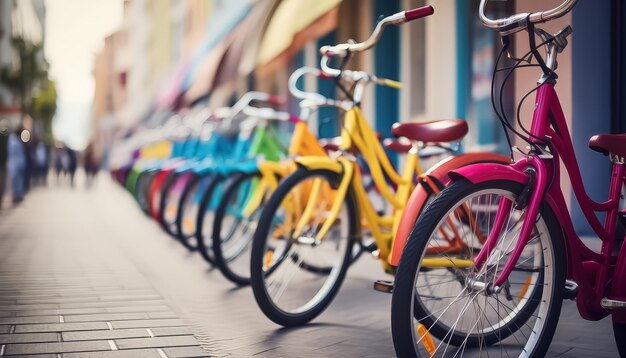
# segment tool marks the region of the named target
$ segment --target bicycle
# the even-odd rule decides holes
[[[613,164],[608,200],[601,203],[593,201],[586,193],[563,112],[555,89],[557,57],[568,45],[567,37],[573,32],[569,25],[553,36],[534,26],[560,17],[572,10],[577,0],[567,0],[552,10],[527,14],[517,14],[505,19],[491,20],[485,14],[486,0],[480,2],[480,19],[487,27],[497,30],[504,41],[494,71],[508,71],[502,85],[529,55],[536,63],[523,65],[541,68],[541,76],[536,86],[525,98],[536,91],[535,109],[530,130],[521,125],[518,105],[517,117],[520,128],[514,128],[494,95],[495,81],[492,85],[492,102],[508,137],[512,133],[528,143],[527,152],[513,146],[511,150],[520,153],[522,158],[510,164],[477,164],[454,170],[449,175],[452,181],[421,215],[409,237],[399,264],[392,300],[392,333],[395,350],[399,356],[412,357],[425,353],[432,356],[473,354],[543,356],[548,349],[557,325],[563,298],[574,298],[583,318],[595,321],[612,314],[615,336],[621,356],[626,356],[626,294],[624,230],[626,211],[619,209],[621,189],[626,183],[624,160],[626,156],[626,135],[595,135],[589,142],[590,149],[606,154]],[[483,246],[462,258],[473,262],[469,267],[424,268],[422,259],[433,242],[440,240],[439,233],[450,223],[463,230],[466,242],[475,240],[478,234],[487,238]],[[587,220],[602,242],[601,252],[595,252],[586,246],[575,232],[560,185],[560,161],[567,170],[576,198]],[[514,34],[524,30],[528,32],[530,51],[512,66],[498,68]],[[421,284],[433,273],[441,273],[440,280],[452,277],[444,292],[435,292],[432,285],[427,297],[422,295]],[[459,215],[459,208],[469,208],[473,222]],[[424,311],[432,312],[435,300],[444,307],[432,317]],[[606,212],[605,224],[601,224],[594,212]],[[543,47],[547,50],[544,58],[538,50]],[[518,298],[509,300],[506,295]]]
[[[314,68],[304,67],[294,71],[289,80],[290,92],[297,98],[301,100],[300,104],[301,112],[299,118],[289,117],[290,121],[295,123],[291,141],[287,153],[287,157],[278,162],[268,161],[257,161],[255,170],[236,172],[224,186],[222,199],[215,211],[212,234],[212,247],[216,265],[227,279],[238,285],[246,285],[250,283],[249,252],[252,236],[258,224],[259,215],[262,207],[271,193],[276,189],[281,179],[298,169],[292,158],[309,155],[326,156],[328,146],[322,141],[318,141],[314,134],[308,129],[306,119],[320,107],[329,107],[346,108],[350,102],[329,99],[319,94],[302,92],[296,86],[297,79],[305,75],[312,75],[323,78],[325,77],[321,71]],[[277,113],[272,116],[278,118],[286,115]]]
[[[233,156],[226,161],[210,163],[202,169],[212,176],[199,202],[196,221],[196,235],[198,250],[207,262],[211,264],[216,264],[211,245],[212,232],[216,209],[223,200],[224,189],[231,176],[242,174],[247,175],[258,170],[257,158],[262,158],[269,162],[276,162],[285,156],[286,149],[280,138],[284,133],[280,131],[279,124],[290,120],[290,116],[286,113],[280,112],[267,108],[258,108],[246,106],[239,111],[245,115],[245,119],[239,124],[238,134]],[[256,100],[278,102],[278,98],[259,92],[253,92],[248,94]]]
[[[421,207],[434,196],[424,178],[443,181],[447,173],[438,170],[455,168],[472,162],[497,161],[508,163],[509,159],[502,156],[469,153],[465,158],[452,157],[424,176],[419,161],[419,152],[426,146],[437,145],[449,151],[455,150],[456,146],[440,144],[447,142],[458,142],[467,132],[467,123],[461,120],[449,120],[419,123],[396,123],[391,132],[411,144],[394,143],[388,148],[403,151],[407,158],[401,174],[395,171],[374,133],[361,113],[358,101],[353,106],[344,114],[339,151],[334,157],[297,157],[298,170],[286,178],[273,193],[261,213],[259,224],[254,235],[251,262],[251,282],[256,301],[265,315],[274,322],[284,326],[302,325],[317,317],[330,303],[340,288],[351,260],[352,247],[361,240],[365,226],[376,243],[368,248],[380,261],[385,272],[394,274],[395,253],[402,251],[402,243],[393,241],[404,208],[415,185],[422,188],[420,193],[428,193],[425,197],[416,194],[410,201],[411,206]],[[365,82],[398,88],[398,83],[359,71],[343,70],[350,53],[367,50],[375,45],[387,25],[397,25],[433,14],[433,8],[429,6],[395,14],[383,19],[365,42],[322,47],[322,70],[328,75],[337,79],[337,85],[348,98],[358,98]],[[356,155],[361,155],[369,167],[374,185],[394,210],[390,213],[380,213],[375,210],[365,191],[356,162]],[[343,59],[342,68],[336,69],[329,66],[330,57]],[[352,91],[345,89],[339,81],[341,78],[355,84]],[[376,289],[388,292],[388,285],[381,281],[374,284]],[[397,187],[394,193],[388,184],[388,180]]]

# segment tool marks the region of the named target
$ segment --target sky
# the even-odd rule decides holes
[[[56,82],[58,95],[58,108],[53,127],[56,138],[65,142],[72,148],[81,149],[85,147],[89,139],[91,106],[95,85],[92,72],[96,53],[104,46],[104,38],[120,27],[122,20],[123,0],[46,0],[46,35],[45,54],[50,66],[50,77]]]

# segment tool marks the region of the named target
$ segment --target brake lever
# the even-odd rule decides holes
[[[560,53],[564,50],[568,43],[567,37],[569,37],[573,32],[571,25],[568,25],[560,31],[555,35],[554,36],[554,41],[557,47],[557,52]]]

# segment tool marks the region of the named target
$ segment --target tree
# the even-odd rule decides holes
[[[42,121],[44,131],[43,135],[43,139],[46,145],[51,146],[54,144],[54,140],[52,132],[52,121],[57,109],[57,96],[55,82],[48,79],[46,84],[33,99],[32,106],[32,115],[35,121]]]
[[[22,116],[29,112],[32,98],[33,89],[39,84],[47,80],[48,75],[47,70],[48,65],[43,56],[43,48],[41,44],[35,44],[21,37],[14,37],[11,41],[19,60],[17,64],[14,68],[3,67],[0,71],[0,79],[19,101]]]

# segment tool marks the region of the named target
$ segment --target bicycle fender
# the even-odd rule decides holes
[[[341,173],[343,170],[342,166],[339,162],[328,157],[322,156],[308,156],[304,157],[300,157],[294,160],[297,164],[306,168],[310,170],[328,170],[337,173]]]
[[[392,245],[392,250],[387,262],[393,266],[397,266],[407,240],[418,218],[418,216],[422,211],[429,196],[433,190],[436,194],[450,183],[451,179],[449,173],[458,169],[473,165],[493,164],[502,165],[509,164],[511,161],[509,157],[495,153],[467,153],[456,156],[452,156],[439,162],[418,179],[418,183],[411,195],[403,211]],[[426,185],[430,186],[430,191],[428,191]]]
[[[529,179],[527,174],[520,170],[515,168],[511,165],[507,165],[495,163],[481,163],[467,166],[450,171],[448,175],[453,182],[464,178],[474,184],[478,184],[486,181],[497,180],[509,180],[521,183],[522,184],[527,184]]]

